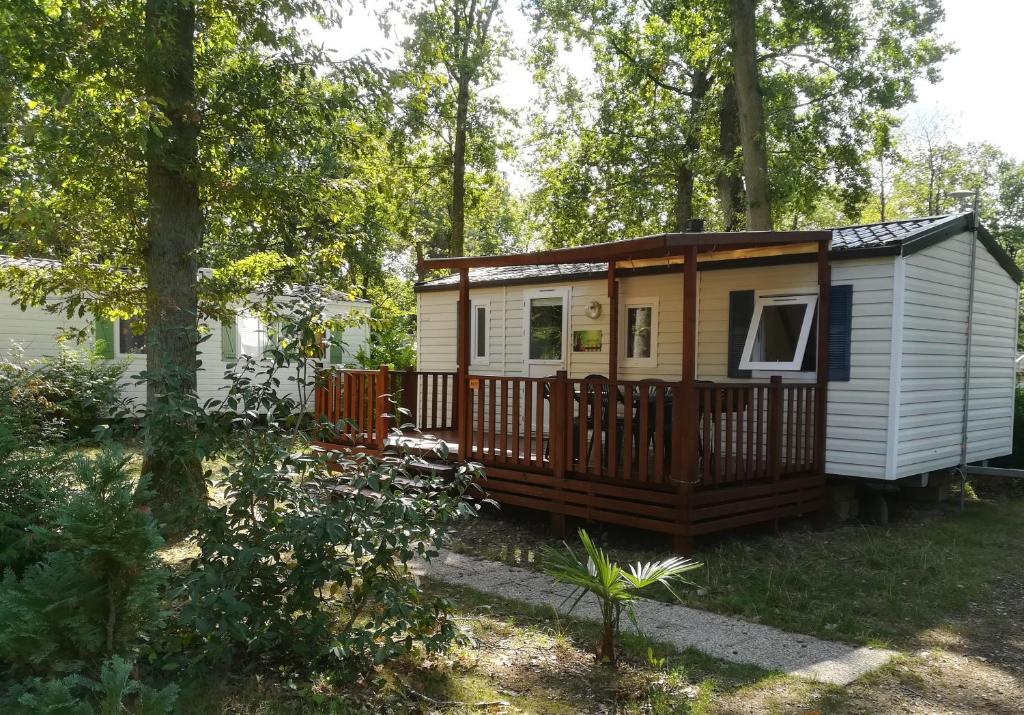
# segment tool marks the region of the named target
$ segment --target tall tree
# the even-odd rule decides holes
[[[719,229],[743,226],[744,196],[740,168],[749,156],[740,146],[736,84],[731,59],[732,21],[729,2],[659,3],[624,0],[606,2],[533,0],[537,65],[548,86],[547,101],[538,113],[538,160],[533,168],[538,187],[532,203],[541,214],[538,224],[549,242],[588,241],[675,227],[676,201],[687,193],[674,191],[671,158],[693,169],[694,214],[707,216]],[[843,0],[817,0],[811,4],[761,0],[755,8],[754,76],[763,102],[763,142],[768,154],[767,176],[773,220],[799,224],[815,213],[817,201],[838,202],[847,213],[856,213],[870,191],[871,138],[880,117],[912,101],[914,79],[924,76],[935,79],[935,66],[949,50],[936,37],[942,13],[937,0],[866,0],[855,5]],[[556,75],[559,43],[585,43],[593,55],[596,79],[594,91]],[[709,88],[700,103],[690,102],[694,79],[706,74]]]
[[[464,255],[466,247],[466,176],[472,131],[477,130],[484,136],[492,124],[486,115],[495,112],[495,105],[480,97],[479,90],[493,83],[501,60],[509,52],[506,33],[500,22],[500,0],[428,0],[404,7],[405,19],[413,31],[405,43],[405,75],[411,91],[410,103],[421,130],[429,126],[433,131],[432,143],[443,142],[448,148],[448,171],[450,176],[448,241],[447,250],[450,256]],[[444,77],[444,86],[435,80],[439,75]]]
[[[772,230],[772,210],[769,192],[767,139],[764,117],[764,104],[758,74],[758,48],[756,28],[756,0],[730,0],[731,42],[732,60],[743,160],[743,170],[747,199],[747,228],[751,230]]]
[[[337,260],[354,236],[376,223],[377,192],[390,192],[388,172],[378,170],[375,155],[387,152],[363,110],[379,84],[377,74],[360,60],[321,74],[326,62],[290,21],[308,13],[334,22],[337,8],[330,0],[249,0],[201,3],[190,0],[148,0],[144,3],[68,3],[17,0],[0,5],[0,57],[4,58],[2,119],[8,146],[2,162],[0,195],[10,197],[0,210],[3,251],[61,259],[65,267],[51,272],[7,272],[4,283],[22,303],[45,304],[48,295],[61,299],[47,304],[73,313],[144,318],[148,328],[147,371],[151,380],[145,461],[159,499],[153,506],[167,521],[187,512],[205,495],[190,411],[194,411],[200,316],[222,312],[234,296],[196,279],[199,260],[223,265],[254,250],[282,250],[314,256],[337,284],[351,275]],[[235,283],[235,292],[244,295],[251,286]]]

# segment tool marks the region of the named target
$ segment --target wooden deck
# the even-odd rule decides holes
[[[470,375],[465,378],[465,407],[459,411],[455,373],[389,373],[384,370],[327,373],[317,393],[317,414],[330,421],[347,420],[347,440],[369,451],[389,451],[399,446],[422,453],[444,440],[451,459],[482,464],[485,477],[481,485],[497,502],[550,512],[555,527],[568,516],[642,528],[674,535],[684,548],[693,536],[804,514],[820,513],[825,501],[818,428],[818,403],[815,384],[749,383],[698,383],[688,396],[684,383],[567,378],[562,374],[546,378]],[[693,425],[694,434],[683,434],[687,424]]]

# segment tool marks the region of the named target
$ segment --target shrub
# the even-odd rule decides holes
[[[0,421],[0,575],[7,569],[19,576],[27,566],[40,560],[47,550],[47,532],[44,528],[46,516],[53,513],[60,504],[66,503],[70,492],[70,478],[67,470],[69,459],[63,451],[34,448],[27,445],[22,436],[13,431],[11,424]]]
[[[106,361],[98,357],[63,348],[55,356],[38,359],[26,359],[21,347],[15,346],[0,366],[0,421],[6,422],[22,432],[33,432],[38,439],[56,440],[67,434],[80,437],[89,435],[94,428],[114,413],[121,398],[120,382],[127,363]]]
[[[672,585],[681,581],[683,573],[702,567],[702,563],[677,557],[657,562],[631,564],[628,571],[611,562],[603,550],[595,546],[585,530],[580,529],[578,533],[587,558],[583,563],[567,544],[564,551],[546,547],[544,553],[544,571],[557,580],[577,588],[565,601],[572,601],[571,612],[587,593],[593,594],[599,602],[602,615],[602,639],[597,648],[597,656],[600,661],[615,665],[615,637],[618,633],[623,610],[639,631],[636,615],[632,604],[638,598],[639,592],[656,584],[661,584],[673,594]]]
[[[210,416],[209,433],[232,425],[230,458],[210,480],[222,498],[201,519],[198,537],[201,552],[186,579],[187,601],[180,612],[184,638],[199,636],[197,659],[225,664],[242,660],[264,659],[312,667],[334,658],[354,671],[394,658],[419,645],[430,651],[441,649],[457,636],[445,600],[424,597],[404,566],[414,557],[436,554],[446,526],[457,518],[475,513],[463,495],[472,477],[464,468],[451,479],[416,475],[408,458],[385,463],[346,454],[339,457],[345,471],[333,472],[327,457],[309,453],[309,441],[290,418],[299,406],[292,398],[279,394],[279,374],[308,353],[302,339],[282,339],[269,366],[245,360],[231,374],[232,385],[219,410]],[[319,430],[336,430],[338,426],[320,425]],[[304,312],[316,315],[315,305]]]
[[[140,638],[160,623],[159,590],[164,577],[155,560],[155,550],[162,544],[154,520],[135,500],[136,486],[128,468],[128,459],[110,447],[93,458],[80,457],[74,461],[71,482],[74,488],[66,500],[55,501],[32,530],[47,545],[40,561],[26,566],[20,576],[8,569],[0,585],[0,656],[9,677],[46,677],[67,673],[97,674],[103,661],[115,655],[128,655],[138,646]]]
[[[57,679],[32,678],[12,686],[6,695],[0,696],[0,705],[8,715],[35,715],[39,713],[53,713],[63,715],[84,715],[132,712],[138,715],[164,715],[172,711],[178,694],[177,685],[170,684],[159,690],[145,686],[132,676],[133,665],[120,657],[114,657],[101,665],[98,681],[76,674]]]

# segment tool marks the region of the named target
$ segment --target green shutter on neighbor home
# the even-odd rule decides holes
[[[232,362],[236,360],[238,355],[237,342],[237,332],[235,322],[233,319],[221,324],[221,357],[224,362]]]
[[[329,363],[333,365],[338,365],[344,363],[344,352],[340,336],[336,336],[332,333],[329,346]]]
[[[104,359],[114,359],[114,325],[112,321],[101,318],[96,318],[94,325],[94,351],[97,356]]]
[[[754,290],[729,292],[728,357],[728,377],[748,380],[751,376],[751,371],[739,369],[750,323],[753,317],[755,299]]]

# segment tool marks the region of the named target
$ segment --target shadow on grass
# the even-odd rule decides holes
[[[699,587],[680,594],[688,605],[776,626],[785,630],[866,645],[912,648],[921,643],[917,635],[967,611],[982,601],[1005,574],[1020,573],[1024,567],[1018,546],[1024,539],[1024,500],[971,502],[963,515],[942,509],[909,508],[898,522],[888,527],[845,525],[814,533],[800,521],[791,522],[778,537],[751,530],[701,542],[694,557],[705,562],[705,568],[688,575]],[[538,568],[540,547],[561,542],[547,536],[541,519],[520,520],[521,511],[466,524],[452,541],[454,549],[530,568]],[[620,562],[664,558],[670,546],[664,538],[634,530],[588,524],[591,534]],[[670,600],[669,594],[651,591],[651,597]]]
[[[722,662],[693,650],[679,651],[631,633],[623,633],[619,642],[620,665],[614,669],[597,663],[593,653],[600,632],[597,624],[554,615],[553,609],[535,607],[426,579],[425,587],[452,600],[460,626],[471,635],[473,645],[455,650],[447,663],[413,669],[403,675],[412,688],[436,702],[459,703],[468,708],[502,702],[514,712],[559,713],[609,712],[622,713],[704,713],[716,696],[750,684],[762,684],[781,677],[752,666]]]

